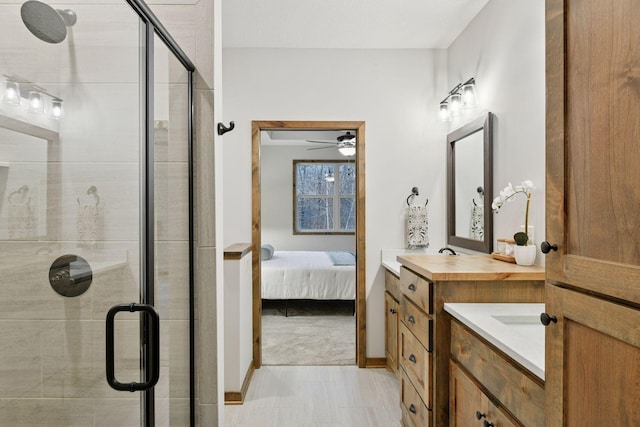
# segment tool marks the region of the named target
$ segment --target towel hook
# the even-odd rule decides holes
[[[94,197],[96,200],[95,206],[98,206],[100,202],[100,198],[98,194],[97,195],[97,190],[96,186],[92,185],[87,190],[86,194]],[[81,205],[80,197],[78,197],[77,200],[78,204]]]
[[[29,192],[29,186],[27,185],[22,185],[21,187],[11,193],[8,197],[8,201],[14,205],[16,205],[20,204],[16,199],[16,197],[21,196],[21,198],[25,198],[23,196]],[[26,203],[28,204],[30,201],[30,196]]]
[[[410,201],[410,199],[414,197],[419,195],[419,192],[418,187],[413,187],[411,191],[413,193],[408,196],[406,201],[408,206],[411,206]],[[425,203],[425,207],[428,204],[429,200],[427,199]]]
[[[234,129],[235,125],[234,121],[230,121],[229,126],[230,127],[227,127],[221,122],[220,121],[217,125],[217,131],[218,135],[222,135]]]

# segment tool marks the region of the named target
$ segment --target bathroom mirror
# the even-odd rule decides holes
[[[491,201],[492,203],[492,128],[493,116],[491,112],[463,126],[447,135],[448,167],[447,184],[448,230],[448,244],[459,247],[481,252],[491,253],[493,243]]]
[[[56,235],[55,213],[59,212],[59,200],[51,186],[56,175],[59,136],[57,132],[1,114],[0,116],[0,240],[47,240]]]

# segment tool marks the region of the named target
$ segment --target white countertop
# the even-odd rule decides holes
[[[545,305],[540,303],[444,303],[444,309],[454,317],[544,381],[545,374],[544,367],[545,357],[545,329],[539,319],[540,313],[545,312]]]

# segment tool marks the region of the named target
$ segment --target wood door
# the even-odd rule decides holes
[[[450,361],[450,383],[449,406],[449,422],[450,427],[456,427],[481,426],[482,424],[476,416],[476,412],[487,417],[483,411],[481,398],[482,392],[458,365]]]
[[[516,422],[501,409],[492,402],[488,397],[462,369],[454,362],[450,362],[450,399],[449,406],[450,410],[449,419],[449,427],[471,427],[476,426],[480,427],[488,425],[498,427],[515,427],[520,424]]]
[[[385,343],[387,362],[387,367],[393,372],[397,374],[398,370],[398,313],[399,307],[398,303],[389,292],[385,292]]]
[[[563,283],[640,304],[640,161],[640,33],[640,3],[636,0],[547,0],[546,19],[547,133],[546,240],[559,246],[557,253],[552,252],[546,257],[547,281]]]
[[[640,361],[640,334],[637,329],[640,324],[640,310],[555,286],[547,285],[547,312],[557,318],[557,323],[551,323],[546,330],[546,379],[547,427],[561,426],[640,426]]]

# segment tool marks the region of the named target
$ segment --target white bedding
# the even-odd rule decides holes
[[[326,252],[318,251],[275,251],[272,258],[261,262],[262,299],[303,299],[326,300],[355,300],[355,266],[334,266]]]

